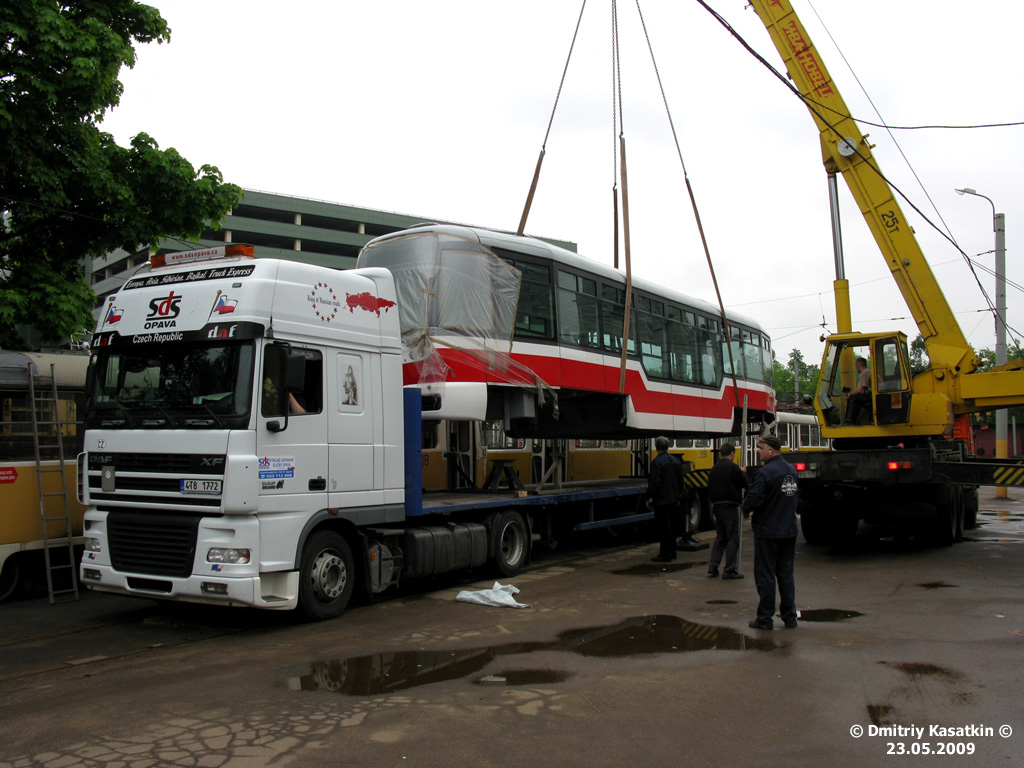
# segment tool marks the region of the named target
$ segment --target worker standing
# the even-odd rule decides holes
[[[708,575],[716,578],[719,574],[719,567],[724,553],[725,563],[722,579],[742,579],[744,575],[738,572],[742,522],[740,507],[748,482],[746,474],[733,460],[735,446],[730,442],[726,442],[719,449],[719,458],[709,473],[709,494],[712,505],[716,534],[716,538],[711,550],[708,566]]]
[[[757,440],[757,451],[763,463],[752,481],[742,504],[743,512],[750,512],[755,544],[754,557],[754,576],[759,599],[756,618],[748,623],[750,627],[758,629],[772,629],[777,585],[780,599],[780,614],[786,628],[796,628],[794,561],[797,530],[796,512],[798,499],[797,475],[794,467],[781,456],[781,442],[776,436],[765,436]]]
[[[655,562],[668,562],[676,559],[675,519],[678,513],[680,501],[683,495],[684,469],[681,461],[675,456],[668,453],[669,439],[661,435],[655,439],[656,458],[651,462],[649,480],[647,505],[653,507],[656,527],[659,534],[660,548],[658,556],[651,559]]]

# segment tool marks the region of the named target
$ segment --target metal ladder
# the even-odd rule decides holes
[[[75,601],[79,599],[78,582],[66,475],[63,439],[66,423],[61,418],[58,396],[55,366],[51,364],[49,377],[38,373],[33,362],[27,364],[33,434],[43,545],[49,600],[52,606],[57,595],[73,594]],[[45,475],[60,473],[60,491],[45,492]],[[70,586],[55,589],[53,576],[67,570],[70,575]],[[47,514],[47,498],[61,498],[62,513]],[[43,452],[56,449],[58,466],[44,466]],[[49,392],[45,384],[49,378]]]

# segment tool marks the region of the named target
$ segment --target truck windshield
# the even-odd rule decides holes
[[[254,344],[250,341],[233,341],[132,346],[128,349],[100,349],[95,352],[92,363],[87,420],[87,428],[168,429],[241,428],[248,425],[253,375]]]

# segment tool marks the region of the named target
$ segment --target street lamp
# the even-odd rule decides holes
[[[1006,290],[1005,267],[1005,218],[1003,213],[997,213],[993,200],[971,188],[954,189],[958,195],[970,195],[986,199],[992,208],[995,243],[996,303],[996,318],[995,322],[996,338],[996,365],[1004,365],[1007,361],[1006,336]],[[1007,458],[1007,409],[1003,408],[996,411],[996,458]],[[998,486],[996,492],[997,498],[1007,498],[1007,490],[1005,486]]]

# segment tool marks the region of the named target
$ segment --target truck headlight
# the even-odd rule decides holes
[[[213,563],[244,564],[249,563],[250,559],[250,549],[211,548],[208,552],[207,557],[207,561]]]
[[[90,537],[85,538],[85,550],[91,552],[101,552],[102,550],[101,544],[99,538]]]

